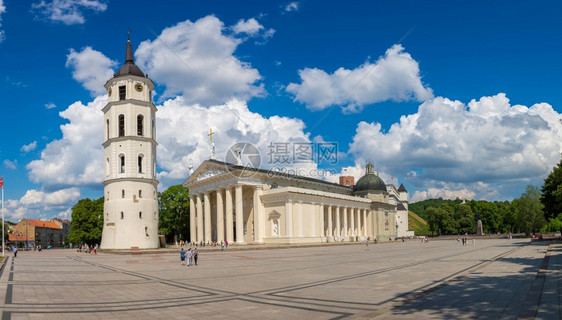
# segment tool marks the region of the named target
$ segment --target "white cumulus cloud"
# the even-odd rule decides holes
[[[291,12],[298,11],[300,7],[300,3],[296,1],[292,2],[291,2],[284,7],[284,11],[287,12]]]
[[[6,11],[6,7],[4,4],[4,0],[0,0],[0,27],[2,26],[2,13],[3,15]],[[5,31],[0,29],[0,44],[5,38]]]
[[[31,181],[35,183],[42,183],[44,190],[51,191],[71,187],[85,187],[100,188],[103,177],[103,150],[101,144],[103,140],[103,114],[101,110],[107,102],[106,95],[97,97],[94,101],[84,105],[80,102],[76,102],[58,114],[64,119],[69,120],[67,124],[61,125],[62,138],[51,142],[42,150],[40,159],[30,162],[27,167]]]
[[[6,168],[14,170],[17,169],[17,159],[11,161],[7,159],[6,158],[3,162],[3,163]]]
[[[249,111],[247,104],[239,100],[232,100],[228,102],[228,107],[224,105],[212,106],[207,108],[200,105],[193,105],[186,103],[184,96],[166,101],[159,109],[157,113],[158,147],[158,163],[162,171],[158,174],[162,181],[185,179],[189,174],[188,166],[193,165],[195,169],[199,164],[210,157],[209,141],[208,132],[211,127],[215,133],[214,138],[217,159],[224,161],[227,150],[237,142],[248,142],[258,147],[261,155],[261,168],[273,167],[273,163],[269,163],[268,152],[270,143],[310,142],[309,135],[304,132],[304,122],[298,119],[276,116],[268,117]],[[304,171],[316,166],[309,164],[298,165]],[[183,128],[189,128],[188,132]]]
[[[96,0],[56,0],[48,1],[42,0],[33,4],[32,5],[33,10],[46,19],[53,21],[61,22],[67,25],[80,24],[84,24],[86,20],[84,16],[83,11],[87,10],[95,12],[104,12],[107,8],[107,4],[102,1]]]
[[[474,193],[478,198],[498,199],[505,200],[509,194],[521,193],[526,184],[541,185],[542,180],[559,160],[562,149],[562,129],[561,116],[549,104],[539,103],[529,107],[518,105],[511,105],[505,94],[501,93],[496,95],[473,100],[467,106],[461,102],[439,97],[427,101],[420,105],[417,113],[401,117],[400,122],[393,124],[387,132],[382,131],[379,123],[360,122],[350,147],[350,152],[361,164],[371,159],[380,170],[390,172],[401,176],[414,186],[421,189],[439,188],[456,192],[454,196],[467,197]],[[438,193],[419,194],[417,197],[430,196]]]
[[[383,57],[379,58],[375,63],[367,62],[352,70],[341,68],[330,74],[323,70],[315,68],[306,68],[298,71],[302,83],[290,83],[285,90],[294,95],[294,100],[306,105],[308,109],[315,111],[324,109],[334,105],[340,105],[346,112],[358,112],[366,105],[389,100],[396,101],[424,101],[433,97],[432,89],[422,83],[418,62],[407,53],[401,45],[397,44],[388,49]]]
[[[260,24],[256,19],[252,18],[248,19],[249,20],[240,19],[237,24],[232,27],[232,31],[233,30],[235,34],[245,33],[249,35],[253,35],[259,32],[264,29],[263,25]]]
[[[92,96],[99,95],[105,93],[105,89],[103,86],[114,74],[112,67],[116,66],[117,62],[107,58],[104,54],[89,47],[86,47],[78,52],[70,48],[70,52],[67,56],[66,67],[73,69],[72,75],[75,80],[82,84],[85,89],[89,90]]]
[[[152,41],[148,40],[141,43],[135,53],[137,65],[157,83],[166,87],[161,100],[183,94],[186,103],[200,103],[204,105],[215,105],[234,98],[246,100],[256,96],[261,96],[265,94],[264,85],[259,83],[261,76],[257,69],[252,68],[250,64],[242,61],[234,56],[234,52],[243,40],[231,35],[224,34],[227,30],[222,21],[213,16],[208,16],[193,22],[188,20],[177,24],[162,31],[158,38]]]
[[[6,203],[6,216],[8,220],[18,221],[23,218],[28,218],[31,216],[42,216],[44,211],[59,210],[66,212],[71,208],[80,197],[80,192],[78,188],[67,188],[51,192],[46,192],[39,190],[32,189],[27,191],[20,199],[12,200],[8,200]]]
[[[20,150],[24,152],[29,152],[35,150],[37,146],[37,141],[34,141],[26,145],[22,146]]]

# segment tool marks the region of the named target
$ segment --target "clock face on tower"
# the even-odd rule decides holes
[[[135,86],[136,91],[138,92],[142,92],[143,88],[142,84],[140,83],[136,83]]]

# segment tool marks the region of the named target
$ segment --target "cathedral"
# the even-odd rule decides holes
[[[327,182],[323,180],[285,174],[273,175],[267,170],[252,168],[211,159],[203,162],[188,178],[182,185],[190,190],[190,241],[199,243],[228,241],[228,243],[245,244],[284,244],[364,241],[368,239],[387,240],[397,237],[413,235],[413,231],[408,231],[408,193],[402,184],[398,189],[393,184],[385,184],[383,180],[375,174],[373,165],[369,163],[366,167],[366,174],[358,180],[355,186]]]

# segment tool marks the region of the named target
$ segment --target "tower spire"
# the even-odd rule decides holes
[[[126,49],[126,56],[125,63],[128,64],[126,63],[134,64],[134,59],[132,47],[130,39],[130,29],[128,29],[127,36],[128,37]]]

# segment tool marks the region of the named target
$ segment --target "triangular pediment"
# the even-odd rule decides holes
[[[185,181],[182,185],[185,187],[190,184],[201,181],[205,180],[210,179],[217,176],[223,175],[230,172],[226,164],[222,164],[217,161],[211,161],[207,160],[200,165]]]

